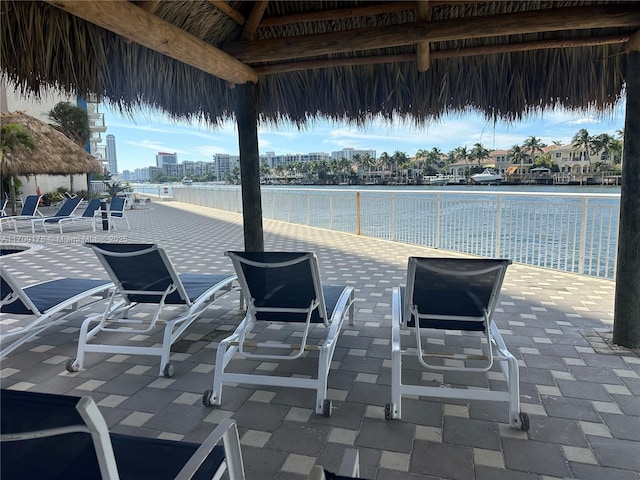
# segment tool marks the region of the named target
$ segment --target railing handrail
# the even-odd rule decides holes
[[[528,192],[478,189],[473,191],[453,189],[393,189],[286,187],[264,186],[262,190],[263,217],[271,219],[363,235],[439,249],[483,256],[499,256],[509,258],[515,262],[575,273],[597,276],[611,279],[615,278],[620,202],[620,194],[613,193]],[[173,185],[167,194],[179,201],[235,212],[242,212],[240,187],[224,185],[195,185],[186,187]],[[148,185],[136,185],[146,191],[162,188]]]

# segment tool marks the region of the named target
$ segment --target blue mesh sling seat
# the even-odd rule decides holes
[[[113,287],[113,283],[108,280],[69,278],[62,278],[43,282],[25,287],[21,287],[16,280],[4,266],[0,263],[1,283],[1,292],[0,311],[5,318],[12,315],[27,315],[35,317],[23,326],[15,326],[5,325],[0,336],[0,359],[47,328],[64,320],[78,311],[83,310],[106,298],[109,290]],[[0,254],[10,253],[2,249]]]
[[[433,258],[409,257],[406,286],[394,287],[392,294],[392,361],[391,402],[385,406],[385,418],[400,419],[402,415],[402,397],[407,395],[476,400],[487,400],[508,402],[508,420],[511,427],[526,430],[530,427],[527,415],[519,410],[519,375],[517,360],[508,350],[493,317],[506,271],[510,261],[501,259]],[[450,382],[442,381],[403,383],[403,358],[407,356],[417,356],[418,366],[426,370],[443,372],[443,377],[453,371],[485,375],[497,362],[506,382],[506,391],[491,389],[491,384],[487,382],[488,388],[467,388],[463,385],[451,387]],[[401,334],[401,330],[413,329],[415,343],[407,346],[411,337]],[[406,375],[407,379],[416,380],[416,375]],[[437,336],[437,331],[445,332],[445,335]]]
[[[133,244],[87,243],[97,256],[116,286],[102,315],[87,318],[81,325],[76,358],[67,361],[67,371],[76,371],[84,367],[85,354],[89,352],[116,353],[134,355],[160,356],[160,374],[169,377],[173,374],[173,365],[169,362],[171,346],[193,322],[203,314],[217,298],[230,292],[237,277],[233,274],[204,274],[184,273],[178,274],[164,249],[154,244]],[[90,341],[100,333],[124,333],[149,335],[158,331],[163,333],[161,346],[126,345],[117,343],[99,344]],[[148,306],[154,309],[152,314],[130,318],[131,310],[138,307]],[[176,310],[175,306],[183,307]]]
[[[53,215],[40,218],[31,219],[31,228],[33,233],[35,233],[37,223],[41,225],[46,232],[45,223],[58,223],[61,219],[71,217],[75,212],[82,201],[82,198],[77,196],[72,198],[67,198],[63,204]]]
[[[94,232],[96,231],[96,221],[101,221],[101,216],[99,218],[101,202],[98,198],[91,199],[80,216],[72,216],[60,218],[56,220],[52,219],[43,222],[43,227],[46,233],[47,231],[47,225],[57,225],[61,234],[63,233],[63,226],[70,224],[73,226],[84,223],[91,222],[91,226]]]
[[[38,207],[41,197],[40,195],[29,195],[24,199],[23,205],[19,214],[14,216],[0,217],[0,231],[3,231],[3,225],[7,224],[11,224],[17,233],[17,225],[16,220],[30,220],[37,217],[39,213]]]
[[[339,332],[347,312],[352,326],[354,321],[354,288],[341,285],[321,285],[317,259],[313,253],[285,252],[227,252],[233,263],[247,306],[246,316],[232,335],[220,342],[217,351],[212,390],[207,390],[203,396],[203,403],[208,406],[221,404],[223,384],[255,384],[310,389],[316,391],[315,411],[319,414],[330,415],[332,404],[326,397],[328,375]],[[317,378],[268,375],[224,371],[235,353],[246,359],[272,362],[295,361],[310,351],[318,351]],[[296,338],[297,343],[293,344],[283,341],[257,341],[261,338],[258,332],[254,341],[252,331],[258,322],[267,325],[272,322],[296,324],[303,329]],[[308,341],[312,327],[321,343]]]
[[[130,230],[130,225],[125,213],[127,201],[126,197],[117,196],[112,198],[109,207],[107,214],[108,220],[108,226],[109,230],[115,230],[115,221],[123,221],[127,224],[127,229]]]
[[[206,479],[219,478],[225,472],[231,480],[244,480],[244,471],[236,423],[231,420],[223,420],[201,444],[114,433],[110,433],[101,412],[91,397],[77,397],[3,389],[0,393],[2,412],[0,419],[0,457],[0,475],[3,480],[34,479],[60,480],[75,479],[142,480]]]

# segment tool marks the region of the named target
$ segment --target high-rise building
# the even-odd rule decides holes
[[[116,147],[115,136],[109,133],[106,137],[106,158],[108,162],[108,171],[112,174],[118,174],[117,163],[117,158]]]
[[[156,156],[156,167],[161,168],[165,165],[177,165],[178,162],[177,153],[173,153],[159,152]]]

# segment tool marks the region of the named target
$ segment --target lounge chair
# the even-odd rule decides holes
[[[493,259],[425,258],[409,257],[406,288],[394,287],[392,294],[392,361],[391,402],[385,406],[385,419],[400,419],[402,414],[401,404],[403,395],[476,400],[488,400],[508,402],[508,420],[511,427],[528,430],[529,420],[527,414],[519,411],[519,380],[518,365],[514,356],[509,352],[495,323],[492,319],[505,274],[511,260]],[[402,384],[402,357],[415,354],[420,365],[428,371],[455,371],[483,373],[491,369],[495,360],[499,364],[507,383],[507,391],[499,391],[488,388],[458,388],[441,384]],[[448,345],[446,335],[449,330],[458,333],[456,344],[467,347],[461,352],[452,345]],[[401,330],[412,328],[415,334],[415,346],[404,348],[402,342],[408,343],[410,336],[401,335]],[[478,342],[475,349],[469,349],[470,342],[462,341],[460,335]],[[445,338],[437,338],[437,331],[444,333]],[[431,338],[422,338],[430,333]]]
[[[13,225],[13,229],[17,232],[17,225],[16,220],[30,220],[43,215],[39,212],[38,207],[41,197],[40,195],[28,195],[24,201],[21,211],[18,215],[12,216],[0,217],[0,231],[3,231],[3,224],[11,223]]]
[[[156,480],[216,479],[227,473],[229,480],[244,480],[244,470],[236,423],[232,420],[223,420],[206,438],[202,444],[114,433],[110,433],[106,422],[95,402],[90,396],[77,397],[3,389],[0,393],[2,407],[0,453],[3,460],[0,465],[0,476],[4,479],[82,479],[129,480],[152,479]]]
[[[36,317],[25,326],[12,328],[6,322],[0,337],[0,359],[47,328],[64,320],[71,315],[92,305],[97,302],[106,299],[109,289],[113,287],[113,283],[107,280],[101,280],[70,278],[63,278],[40,283],[21,288],[19,284],[4,266],[0,264],[2,299],[0,303],[0,311],[7,320],[7,315],[31,315]]]
[[[127,201],[126,197],[112,197],[107,216],[108,218],[109,231],[115,230],[115,221],[123,221],[127,224],[127,229],[130,230],[130,226],[127,218],[125,214],[126,205]]]
[[[46,233],[45,223],[57,223],[64,218],[68,218],[72,216],[82,201],[81,197],[67,198],[62,205],[53,215],[39,218],[31,219],[31,225],[32,233],[35,233],[35,228],[37,224],[41,224]]]
[[[206,406],[221,405],[223,385],[236,383],[304,388],[316,391],[315,412],[330,416],[332,404],[326,397],[328,373],[340,330],[348,311],[351,325],[354,321],[354,291],[353,287],[321,285],[317,259],[313,253],[277,252],[227,252],[233,263],[244,297],[248,302],[246,316],[232,335],[221,341],[218,347],[212,390],[204,391],[203,402]],[[245,358],[260,361],[293,361],[314,350],[318,351],[318,369],[316,378],[300,378],[230,372],[224,370],[235,353]],[[295,323],[305,325],[298,344],[250,341],[251,333],[257,322],[276,322]],[[316,325],[324,330],[324,340],[321,345],[306,342],[312,326]]]
[[[63,227],[70,224],[76,226],[81,223],[91,222],[91,225],[94,232],[96,231],[96,222],[101,220],[100,214],[101,200],[95,197],[94,199],[90,200],[82,214],[83,215],[77,216],[62,217],[55,219],[48,219],[47,221],[43,221],[43,228],[48,234],[47,225],[58,225],[61,235],[63,232]]]
[[[170,378],[173,374],[173,367],[169,360],[171,346],[180,336],[218,297],[231,291],[236,276],[232,274],[178,274],[164,250],[153,244],[127,244],[87,243],[97,256],[116,286],[103,314],[87,318],[82,324],[78,342],[77,357],[69,360],[66,366],[68,371],[73,372],[83,368],[86,353],[94,352],[160,356],[160,374]],[[158,322],[164,322],[163,339],[161,346],[137,346],[114,344],[96,344],[89,342],[100,333],[124,332],[150,335],[159,330]],[[128,318],[132,307],[155,306],[154,312],[141,318]],[[182,310],[176,313],[175,306],[183,306]],[[170,318],[160,319],[163,314]]]

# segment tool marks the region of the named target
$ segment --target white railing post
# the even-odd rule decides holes
[[[495,257],[500,259],[501,253],[501,229],[502,217],[501,212],[502,195],[497,195],[496,208],[497,209],[496,216],[496,234]]]
[[[587,197],[582,199],[581,219],[581,223],[579,245],[578,268],[578,273],[583,275],[584,271],[586,250],[587,222],[587,207],[588,201]]]
[[[440,203],[441,201],[441,197],[440,193],[436,193],[436,210],[435,223],[436,227],[435,232],[435,242],[434,248],[439,249],[440,247],[440,213],[441,207]]]
[[[395,208],[396,204],[395,199],[396,198],[394,193],[392,193],[391,196],[391,207],[389,231],[389,240],[394,241],[395,239]]]
[[[329,226],[330,230],[333,230],[333,195],[331,192],[329,195]]]

